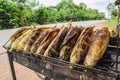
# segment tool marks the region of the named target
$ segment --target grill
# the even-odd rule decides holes
[[[3,46],[7,51],[9,58],[10,63],[12,71],[13,79],[16,80],[15,72],[14,70],[13,61],[14,61],[33,70],[36,72],[38,72],[52,79],[57,80],[120,80],[120,51],[119,44],[120,38],[110,38],[110,41],[106,51],[103,57],[97,64],[94,68],[91,68],[83,66],[81,63],[77,64],[72,64],[70,62],[61,60],[56,56],[54,57],[46,57],[42,55],[37,56],[37,57],[33,55],[33,53],[23,51],[16,49],[15,49],[11,52],[8,51],[8,48],[6,45],[8,42]],[[73,68],[71,70],[70,66],[72,65]]]

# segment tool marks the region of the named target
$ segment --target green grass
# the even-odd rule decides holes
[[[112,29],[116,28],[117,22],[115,17],[114,19],[105,21],[103,24],[111,29]]]

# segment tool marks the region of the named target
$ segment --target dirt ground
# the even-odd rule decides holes
[[[41,80],[36,74],[35,72],[19,64],[15,62],[14,61],[15,70],[17,78],[17,80]],[[0,54],[0,80],[11,80],[10,77],[10,73],[9,66],[7,58],[7,54],[5,52],[4,54]]]

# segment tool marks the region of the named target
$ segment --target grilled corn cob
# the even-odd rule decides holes
[[[15,40],[11,46],[11,47],[10,51],[14,49],[17,49],[17,46],[20,41],[29,33],[32,31],[30,30],[29,30],[24,33],[19,37]]]
[[[91,40],[93,36],[93,27],[88,27],[84,29],[79,37],[79,38],[74,48],[73,49],[73,50],[70,57],[70,62],[73,63],[79,63],[82,59],[82,57],[83,59],[86,54],[86,52],[91,42]]]
[[[79,36],[83,29],[83,27],[76,27],[78,26],[71,28],[67,35],[66,36],[61,46],[61,49],[59,58],[63,60],[65,60],[69,59],[69,58],[71,54],[71,52]]]
[[[20,36],[28,30],[33,28],[31,27],[24,27],[20,29],[15,32],[10,38],[10,44],[9,42],[8,47],[11,47],[12,43]]]
[[[56,55],[56,53],[60,51],[60,45],[62,44],[63,40],[69,29],[66,27],[62,26],[62,27],[59,32],[58,34],[50,44],[46,50],[44,54],[44,56],[52,56]]]
[[[50,32],[48,34],[41,43],[40,47],[37,49],[36,55],[43,54],[44,54],[44,53],[48,46],[55,37],[59,31],[59,29],[54,29],[50,30]]]
[[[17,49],[22,50],[23,50],[30,37],[33,35],[31,34],[34,34],[36,30],[31,30],[19,43],[18,42]]]
[[[91,44],[86,57],[84,63],[85,66],[90,67],[94,67],[96,64],[102,57],[107,47],[107,45],[109,41],[110,34],[108,30],[109,29],[105,27],[103,28],[102,29],[97,31],[93,39],[92,38],[92,43]]]
[[[35,31],[28,40],[28,41],[25,46],[24,49],[24,51],[31,51],[31,48],[34,43],[43,31],[44,30],[48,29],[46,28],[39,28],[35,30]]]
[[[43,32],[38,38],[32,46],[31,48],[31,52],[34,53],[35,53],[43,40],[47,35],[48,34],[48,30],[44,31]]]

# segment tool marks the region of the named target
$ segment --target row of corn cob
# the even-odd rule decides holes
[[[32,53],[37,56],[39,55],[50,56],[52,57],[57,56],[61,59],[63,60],[67,60],[71,62],[72,63],[78,63],[84,60],[84,62],[83,62],[85,66],[91,67],[95,66],[97,62],[101,59],[106,49],[107,45],[108,44],[110,35],[109,32],[108,28],[105,27],[101,29],[94,31],[94,27],[85,27],[87,28],[77,26],[73,27],[71,22],[69,22],[67,26],[68,27],[62,26],[61,28],[51,27],[44,27],[44,26],[39,28],[37,27],[24,27],[19,30],[13,34],[10,38],[10,42],[8,46],[10,47],[10,50],[8,51],[11,51],[15,49],[18,49],[24,51],[28,51]]]

